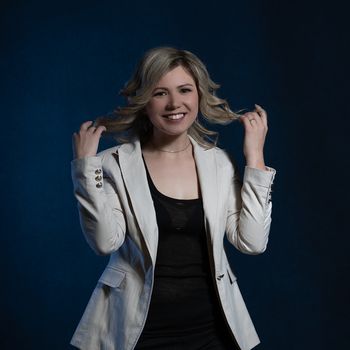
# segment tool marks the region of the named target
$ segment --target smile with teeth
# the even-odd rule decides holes
[[[176,114],[166,115],[164,117],[171,120],[177,120],[183,118],[185,115],[185,113],[180,113]]]

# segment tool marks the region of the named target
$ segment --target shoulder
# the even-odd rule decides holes
[[[121,145],[117,145],[112,147],[111,147],[101,151],[99,153],[98,152],[96,156],[100,158],[102,163],[104,163],[115,156],[112,156],[117,153],[117,151],[120,146]]]
[[[216,162],[219,169],[222,169],[223,172],[229,175],[229,177],[236,177],[239,179],[241,178],[239,168],[236,161],[231,153],[224,149],[215,146]]]
[[[233,164],[232,158],[227,151],[220,147],[216,145],[212,145],[212,147],[208,148],[207,148],[202,145],[192,137],[190,137],[190,138],[196,149],[198,153],[205,157],[209,157],[210,158],[214,156],[216,162],[218,166],[232,166]]]
[[[129,143],[122,143],[106,149],[101,151],[97,154],[97,157],[100,157],[102,161],[103,162],[107,161],[112,158],[114,159],[117,154],[118,156],[118,152],[120,148],[124,148],[125,149],[131,147],[132,149],[135,145],[134,141]]]
[[[97,154],[98,157],[102,158],[102,159],[107,157],[113,154],[114,153],[118,152],[117,151],[121,146],[122,145],[117,145],[112,147],[111,147],[101,151],[98,153]]]
[[[198,144],[198,148],[203,157],[207,159],[211,159],[211,161],[215,162],[216,167],[225,171],[225,172],[229,171],[232,174],[235,170],[235,162],[233,158],[230,154],[229,152],[224,149],[217,146],[214,146],[210,148],[205,148],[202,146]]]
[[[100,160],[103,171],[107,174],[110,174],[115,172],[119,172],[118,150],[122,147],[123,143],[118,145],[114,146],[101,151],[96,155]]]
[[[131,142],[122,143],[109,148],[102,151],[97,154],[97,157],[99,157],[102,163],[103,167],[108,168],[114,169],[117,163],[119,168],[121,153],[123,154],[123,159],[131,157],[129,156],[141,155],[140,144],[139,140],[135,140]]]
[[[121,171],[119,161],[119,157],[118,153],[119,149],[125,144],[119,144],[112,147],[105,149],[101,151],[95,156],[99,158],[101,165],[102,170],[103,168],[104,177],[108,177],[113,179],[118,178],[120,177]]]
[[[224,149],[220,148],[216,146],[216,147],[213,148],[213,152],[215,152],[215,155],[217,163],[219,167],[234,167],[235,162],[231,154],[230,154]]]

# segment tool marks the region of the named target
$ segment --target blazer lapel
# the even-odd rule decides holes
[[[120,146],[118,150],[120,167],[125,185],[127,189],[136,218],[144,238],[154,264],[156,259],[158,242],[158,230],[155,210],[148,184],[146,171],[143,163],[139,139],[132,143],[126,143]],[[197,171],[202,198],[205,217],[205,227],[210,236],[213,244],[213,232],[215,232],[215,226],[217,215],[217,202],[218,198],[217,193],[218,186],[217,179],[217,167],[214,149],[204,149],[191,137],[189,137],[193,147]]]
[[[152,199],[148,184],[146,172],[142,158],[141,148],[139,140],[136,140],[132,143],[126,143],[120,146],[118,153],[120,166],[124,181],[132,206],[138,224],[148,249],[154,265],[156,259],[158,240],[158,230],[156,216]]]
[[[218,188],[217,175],[217,167],[214,149],[203,149],[191,136],[190,139],[193,146],[198,178],[203,202],[203,208],[205,216],[205,225],[206,230],[210,235],[213,244],[213,232],[215,232],[215,226],[217,215],[217,202],[218,198],[217,193]]]

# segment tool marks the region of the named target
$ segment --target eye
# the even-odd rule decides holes
[[[158,91],[154,93],[153,96],[163,96],[167,93],[164,91]]]
[[[181,88],[180,92],[181,90],[181,93],[185,93],[193,91],[189,88]]]

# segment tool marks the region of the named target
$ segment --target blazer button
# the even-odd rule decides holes
[[[98,182],[96,185],[97,188],[101,188],[102,186],[102,182]]]
[[[271,191],[268,196],[268,203],[270,203],[272,201],[271,196]]]
[[[102,173],[102,169],[96,169],[95,172],[96,176],[97,175]]]
[[[101,181],[102,180],[102,176],[101,175],[97,175],[95,178],[96,181]]]

